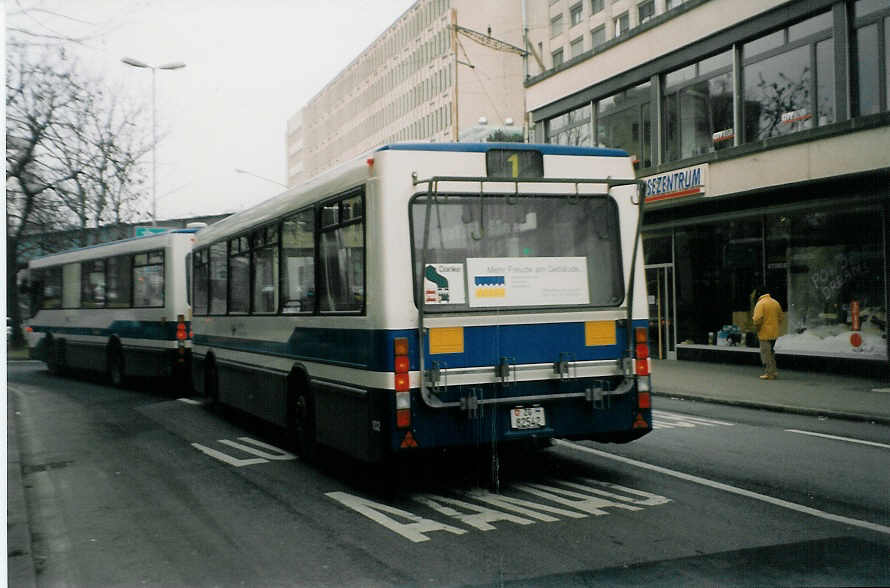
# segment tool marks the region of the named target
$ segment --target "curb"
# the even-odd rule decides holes
[[[32,543],[22,473],[22,467],[16,425],[16,404],[13,393],[8,392],[7,397],[7,566],[7,580],[9,585],[28,587],[36,586],[36,573],[32,550]]]
[[[663,389],[658,392],[653,391],[652,395],[658,397],[664,397],[705,402],[739,407],[810,416],[822,416],[842,420],[846,420],[858,422],[867,422],[890,426],[890,417],[871,415],[849,412],[838,411],[830,409],[822,409],[776,404],[761,403],[735,399],[692,394],[683,392],[674,392]]]

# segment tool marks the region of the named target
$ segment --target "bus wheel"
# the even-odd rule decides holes
[[[204,380],[204,393],[208,406],[213,407],[217,405],[219,398],[219,387],[218,372],[214,360],[210,359],[205,363]]]
[[[293,398],[291,414],[289,421],[289,433],[296,451],[304,461],[311,462],[315,459],[317,451],[316,430],[315,426],[314,405],[311,393],[304,389],[300,389]]]
[[[112,385],[119,388],[124,387],[126,381],[123,356],[119,348],[113,348],[109,351],[108,362],[108,373],[109,379]]]
[[[64,342],[53,339],[49,339],[46,346],[46,363],[49,373],[54,376],[59,376],[64,374]]]

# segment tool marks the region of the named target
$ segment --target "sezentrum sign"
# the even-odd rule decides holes
[[[708,163],[679,169],[655,175],[641,178],[646,184],[646,203],[696,195],[703,196],[707,194],[708,174]]]

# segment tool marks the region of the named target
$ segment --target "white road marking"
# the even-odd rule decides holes
[[[881,443],[833,435],[800,430],[792,429],[787,429],[784,431],[788,432],[837,440],[884,448],[890,449],[890,445]]]
[[[697,426],[711,427],[716,426],[734,426],[734,423],[701,417],[670,412],[669,411],[653,410],[653,429],[668,429],[677,427],[682,428],[694,428]]]
[[[256,456],[255,458],[239,458],[198,443],[190,444],[200,451],[223,462],[236,467],[241,467],[266,463],[271,460],[295,460],[296,456],[271,445],[246,437],[237,438],[241,443],[225,439],[218,440],[219,443]],[[245,443],[255,446],[251,447]]]
[[[200,405],[203,403],[190,398],[179,398],[178,400],[186,404],[195,405]]]
[[[205,454],[235,467],[241,467],[260,464],[269,462],[267,459],[261,458],[256,458],[240,459],[229,455],[222,452],[197,443],[191,443],[192,446]]]
[[[890,527],[830,513],[777,498],[761,494],[704,478],[629,458],[612,454],[560,439],[554,439],[554,443],[560,446],[579,451],[646,469],[705,486],[743,496],[816,517],[870,530],[885,534],[890,535]]]
[[[467,531],[429,519],[423,518],[407,511],[383,504],[378,503],[343,492],[328,492],[327,496],[360,513],[373,521],[406,538],[415,543],[430,540],[424,533],[435,531],[445,531],[457,535],[465,534]],[[394,515],[411,523],[403,523],[387,515]]]
[[[609,514],[603,508],[615,508],[633,511],[643,510],[643,506],[655,506],[669,503],[670,499],[647,492],[581,477],[577,482],[556,479],[548,484],[519,484],[511,488],[569,508],[562,508],[483,490],[458,492],[458,498],[433,494],[415,494],[410,499],[433,510],[440,515],[451,518],[480,531],[497,530],[492,523],[503,521],[521,525],[559,521],[554,515],[572,519],[583,519],[591,515],[600,516]],[[428,541],[427,533],[434,531],[446,531],[453,534],[465,534],[465,530],[388,505],[343,492],[329,492],[327,496],[413,542]],[[621,502],[604,500],[603,495]]]

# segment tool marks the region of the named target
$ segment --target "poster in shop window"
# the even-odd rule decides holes
[[[467,258],[469,302],[470,307],[499,307],[577,305],[589,303],[589,295],[586,257],[519,257],[515,258]]]

